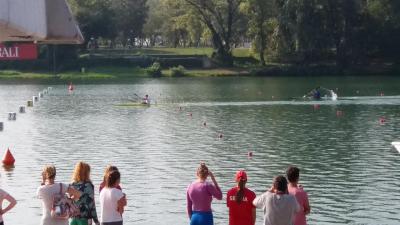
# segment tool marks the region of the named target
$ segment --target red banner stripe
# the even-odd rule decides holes
[[[38,55],[37,45],[32,43],[18,43],[9,45],[0,44],[0,61],[3,60],[30,60],[37,59]]]

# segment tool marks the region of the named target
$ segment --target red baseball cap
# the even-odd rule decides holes
[[[239,170],[236,174],[236,180],[237,182],[241,180],[243,180],[247,181],[247,175],[245,171],[243,170]]]

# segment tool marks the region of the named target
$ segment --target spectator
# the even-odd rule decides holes
[[[68,225],[68,219],[56,219],[51,216],[51,210],[53,206],[53,199],[55,195],[60,193],[64,194],[67,193],[74,199],[80,199],[81,193],[68,185],[63,183],[55,183],[56,172],[56,168],[53,166],[45,166],[42,172],[42,182],[41,186],[37,190],[37,195],[42,201],[43,213],[40,225]]]
[[[306,214],[307,216],[310,212],[310,207],[307,193],[304,191],[302,186],[297,183],[299,182],[300,170],[296,167],[289,167],[286,172],[287,177],[289,182],[288,188],[289,194],[295,196],[300,207],[300,210],[296,215],[293,221],[293,225],[305,225],[307,224],[306,219]]]
[[[261,195],[257,197],[253,202],[254,206],[258,208],[262,208],[264,212],[264,225],[292,225],[293,219],[295,214],[299,212],[300,208],[294,196],[288,194],[288,186],[286,178],[283,176],[278,176],[274,178],[272,187],[268,191]]]
[[[101,217],[101,225],[122,225],[123,223],[122,213],[121,212],[118,205],[121,200],[125,198],[125,194],[121,190],[117,188],[120,182],[120,174],[118,170],[114,170],[106,174],[106,181],[105,186],[100,193]]]
[[[76,164],[72,179],[72,183],[71,186],[82,193],[81,197],[75,202],[79,209],[80,213],[77,217],[72,218],[70,225],[86,225],[91,224],[92,219],[96,225],[100,224],[99,223],[95,205],[94,190],[94,186],[90,179],[90,166],[84,162],[80,162]]]
[[[211,204],[213,197],[219,200],[223,199],[222,198],[222,193],[214,176],[212,172],[208,170],[208,167],[202,162],[197,170],[197,175],[198,179],[189,185],[187,191],[187,210],[188,216],[190,220],[190,225],[213,225],[213,216],[211,208]],[[213,183],[213,184],[206,181],[209,175]]]
[[[229,209],[229,225],[254,225],[256,217],[256,209],[252,203],[256,196],[254,192],[245,187],[247,182],[247,176],[246,172],[241,170],[236,173],[236,178],[237,186],[229,190],[227,194],[227,206]]]

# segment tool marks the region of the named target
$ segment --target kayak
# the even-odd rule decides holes
[[[400,154],[400,142],[392,142],[391,144],[394,146],[397,151],[399,151]]]
[[[139,102],[129,102],[125,103],[118,104],[115,106],[130,107],[149,107],[150,105],[151,104],[147,104]]]

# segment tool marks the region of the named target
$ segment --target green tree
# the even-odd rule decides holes
[[[112,8],[112,0],[69,0],[72,10],[87,41],[91,37],[101,37],[112,38],[116,36],[117,30],[115,26],[115,12]]]
[[[117,30],[121,37],[125,40],[129,39],[133,41],[136,38],[141,38],[143,35],[143,27],[146,21],[148,13],[148,7],[145,0],[113,0],[112,8],[115,13],[115,23]]]
[[[191,6],[198,15],[201,20],[206,26],[210,32],[212,37],[212,41],[214,49],[213,58],[217,60],[217,61],[226,65],[233,65],[232,48],[238,27],[236,26],[241,17],[239,8],[243,1],[244,0],[183,0]]]
[[[273,16],[274,4],[273,6],[274,0],[249,0],[243,5],[243,9],[245,12],[249,19],[249,25],[248,31],[255,44],[253,45],[258,53],[260,59],[261,65],[265,66],[266,64],[264,55],[267,48],[267,41],[270,31],[271,31],[270,27],[270,20]]]

